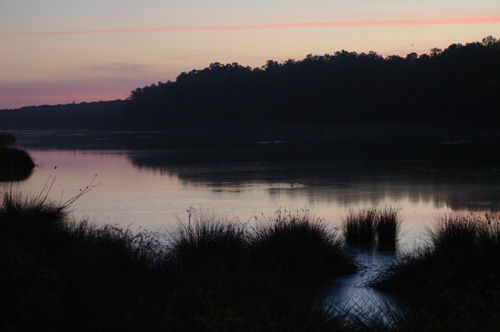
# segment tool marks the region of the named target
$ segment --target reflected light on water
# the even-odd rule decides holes
[[[254,220],[253,216],[270,215],[279,207],[287,209],[307,208],[334,226],[339,226],[342,219],[350,210],[390,206],[400,208],[403,220],[402,233],[402,245],[411,247],[421,240],[426,227],[442,215],[462,206],[456,202],[470,203],[469,198],[474,191],[496,191],[489,182],[462,183],[458,181],[440,180],[432,176],[415,176],[400,170],[396,175],[392,171],[368,173],[358,165],[339,168],[321,164],[293,166],[288,164],[244,163],[197,163],[180,166],[166,164],[160,167],[139,166],[133,151],[29,150],[37,165],[33,174],[27,181],[18,185],[23,192],[39,193],[50,176],[57,178],[49,196],[56,201],[64,200],[78,193],[97,174],[96,187],[72,206],[72,211],[76,218],[85,218],[98,223],[109,223],[149,229],[171,228],[177,226],[179,219],[186,219],[186,209],[190,207],[210,213],[222,214],[237,218],[243,222]]]

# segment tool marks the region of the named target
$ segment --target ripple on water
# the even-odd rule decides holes
[[[359,249],[350,250],[354,256],[359,270],[354,274],[337,279],[322,304],[337,313],[344,314],[348,314],[351,319],[360,321],[367,324],[374,321],[380,324],[389,325],[393,323],[395,318],[400,312],[399,306],[396,300],[389,295],[376,290],[368,286],[370,282],[377,278],[380,274],[384,273],[395,263],[397,258],[396,253],[389,253]]]

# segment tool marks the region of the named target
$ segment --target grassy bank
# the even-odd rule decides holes
[[[376,288],[394,294],[405,301],[409,307],[407,317],[409,321],[402,325],[401,330],[454,331],[491,331],[498,330],[500,325],[500,219],[498,215],[463,214],[446,216],[430,230],[431,243],[428,247],[405,257],[381,280],[373,284]]]
[[[111,226],[97,227],[85,222],[73,222],[67,214],[65,205],[52,204],[43,197],[26,197],[6,192],[0,206],[0,286],[4,290],[0,300],[2,308],[9,308],[0,314],[0,329],[4,331],[66,331],[111,330],[186,331],[330,330],[338,330],[341,323],[316,306],[320,286],[335,276],[353,271],[354,265],[342,250],[341,242],[317,220],[305,214],[278,214],[270,220],[268,228],[250,229],[217,217],[192,219],[168,244],[162,244],[146,233],[136,234]]]
[[[335,277],[355,272],[353,261],[344,251],[344,240],[325,226],[321,220],[304,211],[291,212],[279,210],[261,226],[252,228],[223,217],[194,215],[166,242],[159,242],[157,235],[130,232],[110,225],[98,227],[86,222],[74,222],[66,212],[73,200],[60,204],[50,203],[45,196],[30,197],[4,192],[0,206],[0,307],[0,331],[87,331],[91,330],[150,331],[470,331],[492,331],[499,327],[500,289],[498,281],[500,249],[500,219],[494,216],[462,215],[448,216],[432,229],[430,246],[403,259],[386,275],[373,286],[394,295],[406,304],[403,312],[386,313],[386,317],[393,317],[394,326],[388,327],[379,321],[369,322],[352,320],[341,308],[332,308],[335,314],[318,305],[324,289]],[[392,244],[394,226],[380,226],[381,221],[393,225],[398,219],[394,209],[374,214],[373,223],[376,244],[387,233]]]
[[[164,320],[158,319],[164,315],[164,295],[166,290],[160,277],[164,269],[160,251],[156,251],[152,240],[110,226],[99,228],[84,222],[77,223],[70,220],[63,206],[53,204],[40,197],[28,198],[9,193],[4,195],[0,208],[0,281],[3,292],[0,300],[3,310],[0,316],[0,329],[4,331],[87,331],[95,329],[157,329]]]

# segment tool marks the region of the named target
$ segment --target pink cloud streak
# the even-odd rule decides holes
[[[386,26],[415,26],[438,25],[464,25],[477,24],[500,23],[500,17],[482,17],[478,18],[451,18],[429,19],[393,20],[375,20],[353,21],[316,22],[294,23],[271,24],[249,25],[227,25],[205,26],[181,26],[138,28],[113,29],[77,30],[55,31],[27,32],[21,33],[5,33],[0,35],[5,36],[26,36],[49,35],[80,35],[97,34],[120,33],[154,32],[171,31],[223,31],[246,30],[261,30],[280,29],[303,28],[340,27]]]

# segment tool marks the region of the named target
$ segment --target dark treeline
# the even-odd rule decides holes
[[[344,123],[497,123],[498,119],[500,80],[500,41],[492,37],[487,37],[481,42],[450,45],[446,50],[432,49],[430,55],[409,54],[404,58],[397,56],[383,57],[373,52],[363,53],[340,51],[332,55],[316,56],[309,55],[301,61],[289,60],[283,63],[269,61],[261,68],[244,67],[236,63],[224,65],[215,63],[204,69],[180,74],[175,82],[159,83],[133,91],[128,100],[133,116],[153,126],[170,127],[182,125],[207,126],[223,125],[238,126],[269,126]]]
[[[126,126],[125,119],[123,116],[125,102],[117,99],[116,101],[84,102],[76,104],[48,105],[23,107],[18,109],[0,111],[0,129],[16,130],[31,129],[114,129]]]
[[[490,36],[478,42],[451,45],[444,50],[432,49],[429,55],[412,53],[404,57],[395,56],[383,57],[373,52],[367,54],[343,51],[330,55],[317,56],[309,55],[301,61],[290,60],[280,63],[270,60],[261,68],[244,67],[236,63],[223,65],[215,62],[205,69],[180,74],[174,82],[158,83],[132,91],[127,101],[120,101],[32,107],[0,112],[0,129],[173,129],[237,127],[260,128],[302,128],[344,123],[391,124],[429,124],[454,127],[459,124],[498,126],[500,79],[500,40]]]

